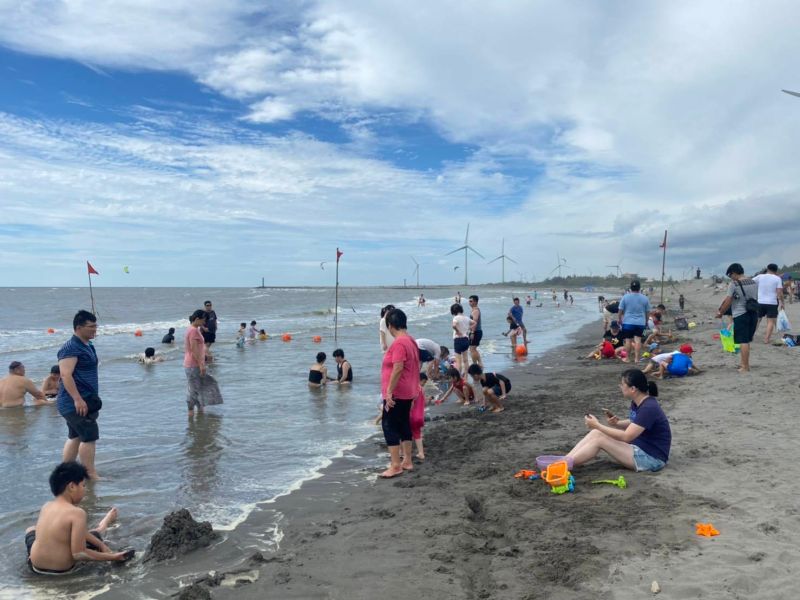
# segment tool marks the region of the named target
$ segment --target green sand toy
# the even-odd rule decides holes
[[[621,489],[625,489],[627,487],[627,483],[624,476],[620,475],[617,480],[597,480],[590,482],[593,484],[610,484],[615,486]]]

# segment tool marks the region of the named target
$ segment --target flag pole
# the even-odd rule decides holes
[[[336,271],[335,294],[335,302],[334,325],[334,340],[336,344],[338,337],[338,299],[339,277],[339,260],[340,256],[339,249],[337,246],[336,253]]]
[[[94,298],[93,297],[93,293],[91,276],[91,272],[89,272],[87,267],[87,274],[89,281],[90,296],[91,302],[91,308],[92,314],[96,315]],[[88,266],[88,262],[87,260],[87,264]]]
[[[661,287],[661,298],[660,303],[663,304],[664,302],[664,290],[665,268],[665,264],[667,244],[667,230],[665,230],[664,240],[662,246],[663,250],[662,259],[662,264]]]

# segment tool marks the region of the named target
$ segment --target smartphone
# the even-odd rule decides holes
[[[615,416],[609,409],[605,408],[602,409],[602,410],[607,417],[610,418]]]

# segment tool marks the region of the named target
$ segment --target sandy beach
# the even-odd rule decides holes
[[[600,336],[600,323],[583,328],[572,343],[510,371],[514,389],[506,412],[498,416],[454,409],[426,428],[426,462],[395,481],[377,481],[373,467],[363,467],[364,456],[341,459],[320,479],[279,500],[274,507],[285,514],[279,551],[262,561],[242,558],[240,585],[229,575],[225,584],[185,590],[184,597],[243,598],[531,598],[639,598],[651,596],[651,583],[657,581],[663,598],[792,598],[793,570],[800,557],[792,536],[800,527],[794,492],[799,471],[790,413],[797,394],[796,349],[763,345],[757,333],[749,376],[736,373],[738,357],[724,353],[714,336],[719,323],[713,316],[724,295],[704,280],[671,289],[667,307],[677,309],[677,292],[687,296],[686,316],[698,326],[678,336],[694,345],[696,364],[704,370],[699,376],[660,382],[660,400],[672,424],[673,442],[669,466],[658,474],[629,472],[603,458],[575,471],[576,492],[556,497],[543,482],[514,480],[516,470],[533,467],[536,455],[566,452],[585,432],[582,415],[608,407],[621,414],[628,409],[616,386],[624,365],[618,362],[581,360]],[[708,539],[694,534],[697,522],[712,522],[721,535]],[[615,478],[622,473],[629,483],[626,489],[589,483],[593,480]],[[375,439],[360,449],[368,457],[381,451]],[[786,306],[790,320],[800,320],[800,304]],[[210,562],[205,550],[186,560]]]

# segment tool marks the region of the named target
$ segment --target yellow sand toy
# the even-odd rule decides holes
[[[621,489],[625,489],[627,487],[627,483],[624,476],[620,475],[616,480],[597,480],[590,482],[593,484],[610,484],[615,486]]]

